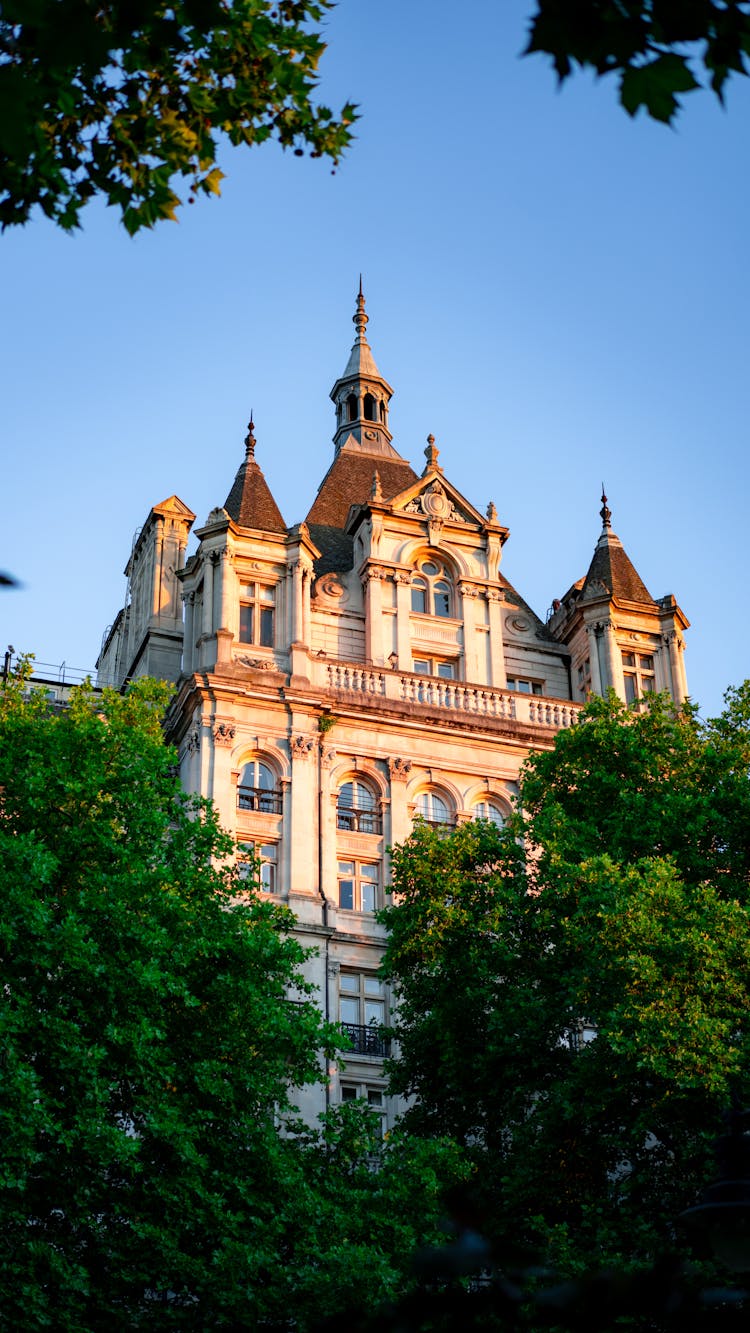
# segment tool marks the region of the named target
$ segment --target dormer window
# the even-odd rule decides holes
[[[418,574],[412,578],[411,591],[411,608],[413,613],[431,615],[441,617],[451,617],[453,608],[453,591],[452,582],[446,568],[434,560],[422,560],[418,567]]]

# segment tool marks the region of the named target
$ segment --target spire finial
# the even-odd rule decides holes
[[[360,274],[359,290],[357,298],[357,307],[356,312],[353,318],[357,332],[357,342],[366,341],[365,331],[369,318],[365,311],[365,300],[362,288],[362,279]]]
[[[246,461],[254,458],[256,439],[254,433],[254,426],[253,413],[251,409],[250,420],[248,424],[248,433],[245,438],[246,456]]]
[[[611,528],[611,512],[607,505],[607,498],[604,487],[604,483],[602,483],[602,493],[601,497],[602,503],[602,507],[600,513],[603,523],[603,530],[606,531]]]
[[[427,469],[435,469],[439,470],[438,463],[439,452],[435,445],[435,437],[430,433],[427,438],[427,447],[424,452],[427,463]]]
[[[382,502],[383,498],[383,494],[381,480],[378,470],[374,470],[370,498],[375,502]]]

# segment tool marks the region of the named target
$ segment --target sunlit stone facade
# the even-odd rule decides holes
[[[361,291],[354,319],[357,336],[345,369],[331,391],[335,412],[334,456],[304,523],[288,528],[257,462],[251,422],[242,463],[227,498],[194,533],[198,547],[185,556],[194,514],[175,496],[152,509],[128,561],[129,599],[108,635],[99,662],[99,681],[119,685],[131,675],[160,674],[178,684],[168,723],[185,787],[211,798],[236,842],[239,867],[250,852],[261,858],[263,891],[293,908],[301,942],[314,950],[308,967],[328,1016],[347,1025],[354,1049],[323,1091],[308,1094],[302,1109],[311,1116],[327,1101],[365,1095],[386,1123],[396,1109],[386,1100],[379,1025],[388,1018],[389,998],[376,976],[384,938],[373,912],[389,898],[388,846],[406,838],[417,815],[441,826],[481,816],[501,821],[513,803],[520,767],[530,750],[550,746],[557,730],[572,725],[587,693],[612,687],[625,699],[655,688],[684,698],[683,633],[688,624],[672,596],[653,601],[616,537],[603,499],[603,526],[588,573],[568,590],[543,624],[501,572],[507,533],[491,502],[483,514],[447,479],[431,436],[419,475],[395,450],[388,424],[391,387],[380,374],[366,338],[367,317]]]

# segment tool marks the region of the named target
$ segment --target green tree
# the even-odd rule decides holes
[[[36,206],[66,230],[78,226],[81,208],[96,195],[121,210],[123,223],[131,233],[174,215],[181,201],[173,189],[177,177],[186,179],[192,200],[196,193],[218,194],[223,174],[215,164],[220,135],[236,146],[276,139],[284,148],[337,162],[350,140],[355,108],[347,104],[337,116],[314,101],[318,62],[324,49],[319,27],[331,0],[117,0],[5,0],[0,17],[0,226],[25,223]]]
[[[383,971],[397,986],[400,1057],[393,1065],[394,1087],[417,1098],[404,1120],[415,1133],[449,1132],[476,1163],[484,1221],[501,1255],[540,1253],[566,1274],[609,1264],[623,1270],[648,1264],[673,1236],[675,1216],[691,1204],[711,1173],[711,1145],[730,1099],[750,1095],[750,1033],[747,821],[750,748],[748,687],[742,687],[720,720],[702,726],[693,714],[679,715],[660,697],[636,714],[614,699],[591,701],[578,726],[558,735],[554,749],[531,758],[522,778],[518,816],[506,830],[479,822],[442,837],[423,825],[393,856],[396,904],[383,914],[391,933]]]
[[[632,116],[642,107],[655,119],[671,123],[680,106],[680,96],[700,87],[704,78],[722,102],[727,81],[732,74],[747,75],[750,50],[750,4],[745,0],[539,0],[531,21],[527,54],[537,52],[549,54],[561,82],[568,78],[576,66],[593,69],[597,75],[618,74],[620,103]]]
[[[300,971],[305,955],[289,934],[294,918],[225,868],[233,842],[220,830],[211,804],[182,794],[175,776],[175,752],[163,744],[160,721],[168,692],[157,682],[138,682],[126,696],[81,690],[63,712],[54,712],[22,675],[0,688],[0,953],[3,987],[0,997],[0,1143],[0,1276],[2,1329],[224,1329],[305,1330],[353,1305],[368,1309],[410,1288],[410,1253],[438,1236],[441,1183],[467,1171],[454,1146],[395,1137],[383,1145],[366,1107],[345,1106],[313,1128],[302,1124],[294,1108],[295,1090],[322,1077],[323,1059],[334,1055],[340,1032],[325,1024]]]

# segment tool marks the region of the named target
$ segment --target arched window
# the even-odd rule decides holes
[[[368,393],[364,396],[364,416],[366,420],[373,421],[377,420],[377,404],[375,399],[372,394]]]
[[[357,399],[355,394],[352,393],[347,396],[346,403],[349,422],[356,420],[357,416]]]
[[[415,815],[431,826],[439,828],[451,827],[453,823],[447,802],[442,796],[431,790],[427,790],[418,794],[416,802]]]
[[[412,593],[412,611],[418,614],[427,614],[439,617],[449,617],[453,615],[453,586],[450,574],[447,567],[433,558],[418,561],[418,571],[412,579],[411,589]]]
[[[268,766],[259,760],[252,760],[245,764],[240,774],[238,786],[238,808],[266,813],[277,814],[281,813],[281,793],[274,774]]]
[[[499,828],[504,826],[505,822],[505,815],[502,809],[498,803],[492,800],[483,800],[475,804],[472,809],[473,818],[486,820],[492,823]]]
[[[382,831],[382,819],[378,806],[378,799],[371,789],[363,782],[357,779],[351,779],[343,784],[339,789],[337,801],[337,827],[342,830],[379,835]]]

